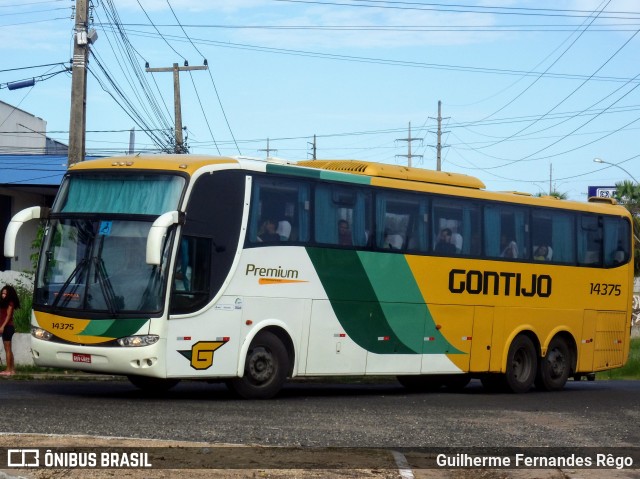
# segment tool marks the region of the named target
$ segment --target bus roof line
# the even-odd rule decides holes
[[[373,177],[412,181],[462,187],[474,189],[485,189],[484,183],[478,179],[468,175],[415,168],[397,165],[386,164],[356,160],[307,160],[296,163],[300,166]]]

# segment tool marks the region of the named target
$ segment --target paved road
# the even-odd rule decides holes
[[[640,381],[569,382],[565,390],[557,393],[541,393],[533,391],[525,395],[487,394],[475,380],[461,393],[408,393],[396,383],[360,385],[325,383],[290,383],[280,396],[270,401],[233,400],[223,385],[184,381],[163,397],[150,397],[138,391],[126,381],[5,380],[0,382],[0,399],[3,411],[0,432],[55,434],[79,434],[244,444],[301,446],[416,447],[451,446],[527,446],[579,447],[632,446],[640,444]]]

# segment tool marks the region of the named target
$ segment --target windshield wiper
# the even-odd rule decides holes
[[[95,257],[93,259],[97,278],[109,312],[112,316],[117,317],[118,313],[118,309],[116,303],[116,295],[111,282],[106,272],[104,261],[100,258]]]
[[[63,302],[63,307],[67,305],[72,296],[71,294],[65,294],[67,289],[76,276],[83,272],[88,264],[87,258],[83,258],[77,265],[68,278],[59,290],[55,298],[51,307],[55,311],[62,297],[66,298],[64,304]]]

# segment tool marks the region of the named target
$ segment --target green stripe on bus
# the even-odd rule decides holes
[[[338,320],[348,336],[357,344],[368,351],[380,354],[414,354],[420,352],[403,343],[390,326],[386,316],[361,262],[357,251],[324,248],[306,248],[318,274]]]
[[[461,352],[447,341],[436,327],[434,320],[427,306],[410,267],[403,254],[383,254],[372,252],[360,252],[359,256],[368,278],[381,305],[388,323],[398,338],[405,344],[413,350],[425,354],[456,354]],[[434,338],[426,342],[424,338]]]
[[[429,354],[452,353],[458,352],[436,329],[433,319],[424,301],[410,269],[403,255],[360,252],[350,250],[306,248],[339,322],[351,339],[366,350],[378,354]],[[426,345],[425,337],[436,338]]]
[[[110,338],[119,338],[132,335],[139,331],[148,321],[147,319],[120,319],[116,320],[94,320],[90,321],[86,328],[78,336],[92,336]]]
[[[372,179],[368,176],[360,175],[356,175],[319,169],[307,168],[302,168],[295,166],[291,166],[275,164],[266,164],[266,172],[271,173],[293,176],[343,182],[357,184],[369,185]]]

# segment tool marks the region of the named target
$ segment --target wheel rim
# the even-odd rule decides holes
[[[530,375],[532,370],[532,363],[529,356],[524,348],[520,348],[514,355],[512,365],[513,374],[516,379],[520,382],[526,381]]]
[[[273,355],[270,352],[263,348],[258,348],[253,350],[248,361],[248,372],[251,379],[256,383],[262,384],[269,381],[274,375],[275,367],[275,363]]]
[[[547,353],[547,360],[549,367],[549,376],[554,379],[562,377],[565,372],[566,368],[566,361],[564,356],[558,348],[555,348]]]

